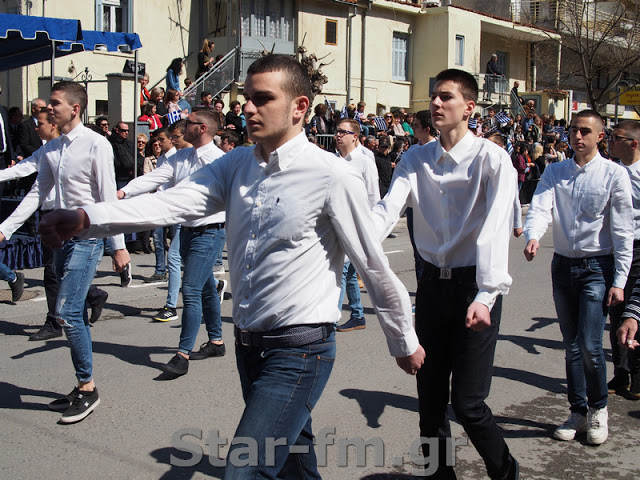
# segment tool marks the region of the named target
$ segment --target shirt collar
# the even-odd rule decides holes
[[[269,170],[273,173],[287,169],[303,148],[309,145],[309,142],[303,130],[300,133],[274,151],[270,153],[267,168]],[[256,145],[253,152],[254,158],[260,163],[264,162],[260,154],[259,145]]]
[[[591,165],[595,165],[602,161],[606,160],[601,156],[599,152],[583,167],[581,167],[576,163],[575,159],[575,155],[573,158],[572,156],[571,162],[573,166],[574,171],[587,171],[587,169],[594,168],[596,168]]]
[[[76,138],[83,134],[86,129],[82,123],[79,123],[78,125],[69,132],[67,134],[63,134],[62,137],[66,139],[70,142],[72,142]]]
[[[219,149],[212,140],[212,141],[207,143],[196,149],[195,150],[198,157],[199,158],[200,158],[204,155],[219,151]]]
[[[465,157],[470,150],[475,141],[475,137],[469,130],[462,139],[447,152],[443,148],[439,137],[436,146],[436,153],[435,157],[439,162],[445,153],[455,162],[459,164]]]

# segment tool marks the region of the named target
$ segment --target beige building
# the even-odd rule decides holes
[[[414,111],[428,107],[430,91],[436,73],[447,68],[460,68],[477,76],[481,89],[485,86],[484,71],[491,54],[495,53],[506,78],[502,96],[494,95],[483,107],[499,101],[507,107],[511,104],[508,94],[515,80],[519,80],[521,95],[531,88],[532,68],[531,45],[548,37],[549,33],[537,28],[463,8],[427,1],[421,4],[397,0],[280,0],[277,4],[272,0],[185,0],[174,2],[158,0],[109,0],[39,2],[7,0],[0,8],[3,13],[43,15],[54,17],[80,19],[84,29],[137,32],[143,45],[139,52],[139,60],[145,63],[151,86],[158,82],[164,87],[163,77],[170,62],[175,57],[186,57],[186,76],[194,77],[197,53],[205,37],[215,41],[214,55],[225,54],[237,47],[237,80],[223,90],[227,100],[240,94],[247,66],[264,50],[294,55],[302,45],[324,63],[322,71],[328,78],[322,94],[339,109],[346,103],[367,102],[366,113],[381,113],[401,106]],[[55,75],[81,80],[86,68],[93,79],[88,85],[90,118],[106,112],[110,99],[113,118],[114,102],[130,102],[128,94],[119,99],[108,98],[107,75],[122,71],[125,61],[134,57],[132,53],[93,52],[74,54],[56,60]],[[22,69],[0,73],[0,81],[4,87],[3,104],[26,107],[29,99],[48,93],[45,87],[50,70],[49,61]],[[124,115],[132,115],[132,109],[120,108]],[[559,111],[566,108],[563,104],[554,106]],[[315,102],[324,101],[321,95]]]

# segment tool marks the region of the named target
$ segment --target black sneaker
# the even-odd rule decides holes
[[[96,388],[91,392],[87,392],[78,390],[71,403],[70,407],[64,412],[59,421],[65,424],[77,422],[82,420],[85,418],[99,405],[100,401],[98,392]]]
[[[108,294],[106,291],[100,290],[99,296],[91,306],[91,314],[89,320],[90,324],[94,323],[101,317],[104,306],[108,298]]]
[[[164,306],[153,318],[153,320],[163,322],[165,322],[173,320],[177,320],[178,318],[177,312],[175,308]]]
[[[221,305],[224,299],[224,294],[226,290],[228,282],[225,280],[219,280],[216,289],[217,287],[217,292],[219,299]]]
[[[339,332],[345,332],[364,329],[366,328],[366,322],[364,317],[360,318],[352,318],[343,324],[337,327],[336,330]]]
[[[20,300],[24,292],[24,274],[20,273],[21,272],[16,272],[16,278],[13,282],[9,282],[9,286],[11,290],[12,294],[12,302],[16,302]]]
[[[62,335],[62,328],[56,329],[49,324],[50,323],[46,323],[43,327],[35,333],[29,337],[29,341],[43,341],[54,338],[61,337]]]
[[[167,275],[165,274],[167,273],[163,274],[154,273],[152,276],[148,277],[143,277],[143,282],[148,283],[163,282],[167,280]]]
[[[131,263],[129,263],[120,274],[121,280],[121,287],[128,287],[130,284],[132,280],[132,272]]]
[[[191,352],[190,356],[190,360],[200,360],[205,359],[211,357],[220,357],[225,355],[226,351],[225,344],[216,344],[209,342],[205,342],[207,343],[202,344],[198,352]]]
[[[162,371],[173,374],[178,375],[183,375],[187,373],[189,365],[189,360],[180,354],[176,354],[168,363],[160,367]]]
[[[55,411],[66,411],[70,407],[73,400],[76,396],[78,392],[78,387],[75,387],[72,392],[49,403],[48,406],[49,409]]]

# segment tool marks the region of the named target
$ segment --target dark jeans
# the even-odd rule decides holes
[[[311,426],[311,412],[322,394],[330,375],[335,359],[335,332],[326,338],[301,347],[263,349],[255,347],[248,347],[236,344],[236,358],[245,404],[245,409],[233,438],[250,438],[255,440],[258,447],[257,465],[239,466],[227,463],[224,480],[285,479],[320,480],[313,442],[314,438]],[[269,439],[279,441],[286,438],[286,445],[275,447],[275,451],[269,452]],[[247,447],[241,443],[231,446],[227,458],[234,458],[235,450]],[[294,444],[299,451],[289,453]]]
[[[439,438],[438,469],[432,478],[456,479],[453,467],[446,465],[446,439],[451,437],[448,408],[449,397],[456,416],[484,461],[490,478],[500,480],[508,474],[514,461],[491,411],[485,402],[490,390],[495,349],[501,316],[502,296],[498,297],[491,311],[491,326],[479,332],[475,332],[464,326],[468,306],[473,302],[478,290],[475,280],[475,267],[465,268],[463,275],[457,275],[458,268],[454,270],[452,280],[442,280],[433,274],[431,264],[425,263],[425,271],[419,284],[416,299],[416,331],[421,344],[426,352],[425,362],[417,375],[421,437]],[[428,444],[423,444],[424,456],[429,457]],[[451,379],[451,393],[449,388]]]

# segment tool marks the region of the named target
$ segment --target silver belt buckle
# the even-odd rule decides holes
[[[251,332],[247,330],[240,330],[239,333],[239,340],[241,345],[247,347],[251,347]],[[249,340],[248,342],[244,339],[246,338]]]
[[[440,268],[440,272],[439,279],[450,280],[452,276],[452,269],[450,268]]]

